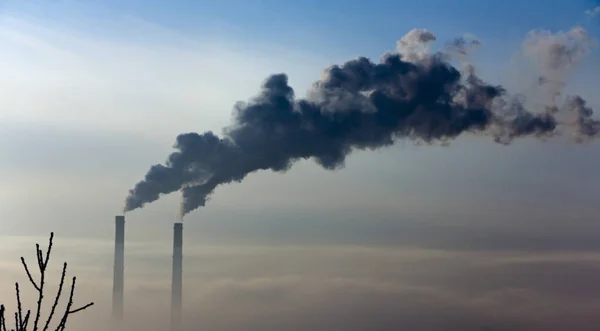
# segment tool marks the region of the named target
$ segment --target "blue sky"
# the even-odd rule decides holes
[[[9,10],[19,11],[51,20],[68,21],[90,30],[101,29],[93,22],[128,15],[142,18],[189,35],[203,34],[214,29],[224,29],[234,37],[247,40],[259,40],[317,50],[328,45],[333,49],[363,50],[368,54],[385,48],[401,34],[415,27],[425,27],[433,31],[443,40],[468,32],[474,33],[487,42],[504,42],[513,38],[519,38],[529,30],[542,27],[553,30],[567,29],[576,24],[590,23],[583,13],[594,6],[594,1],[585,0],[573,1],[549,0],[511,1],[479,1],[473,0],[451,1],[438,0],[426,1],[347,1],[341,2],[332,0],[282,1],[273,0],[251,1],[236,0],[214,1],[179,1],[169,2],[157,0],[139,1],[96,0],[84,1],[40,1],[9,1],[3,6]]]
[[[233,103],[253,97],[263,79],[272,73],[286,72],[300,97],[325,67],[363,54],[375,58],[395,48],[395,42],[414,26],[432,30],[441,42],[468,32],[476,35],[485,45],[474,57],[484,79],[512,86],[524,79],[507,70],[526,32],[539,27],[556,32],[582,23],[595,36],[599,25],[583,13],[596,5],[590,1],[473,1],[449,2],[440,0],[423,2],[325,2],[231,1],[180,1],[168,4],[158,1],[4,1],[1,22],[6,43],[2,53],[6,93],[2,112],[5,141],[1,149],[10,155],[2,165],[6,189],[2,194],[22,202],[31,190],[15,183],[49,182],[37,189],[41,197],[52,191],[53,183],[67,178],[74,183],[64,197],[38,203],[56,209],[58,220],[73,193],[82,214],[88,208],[118,212],[124,194],[152,164],[163,161],[178,132],[219,130],[228,124]],[[325,172],[311,162],[297,164],[288,175],[260,173],[250,176],[244,183],[220,188],[211,207],[204,211],[219,219],[232,209],[226,201],[235,201],[236,208],[254,208],[258,218],[273,198],[285,208],[321,210],[342,219],[353,213],[341,206],[376,206],[366,197],[377,191],[384,206],[378,206],[380,215],[395,215],[394,200],[402,201],[397,207],[414,214],[484,213],[499,200],[517,214],[534,212],[522,207],[531,204],[538,205],[537,212],[556,207],[562,193],[547,189],[558,185],[572,193],[568,209],[592,208],[589,191],[577,190],[583,183],[600,180],[592,176],[595,162],[594,146],[566,146],[557,141],[547,144],[525,141],[506,148],[482,140],[460,139],[450,148],[419,148],[400,143],[397,147],[376,152],[356,153],[349,158],[347,168],[337,173]],[[584,68],[580,68],[570,85],[596,105],[595,84],[599,68],[591,55]],[[86,200],[75,183],[81,180],[104,187],[106,200]],[[174,196],[130,217],[150,217],[144,213],[174,213],[178,198]],[[25,214],[5,208],[4,214],[24,220],[6,225],[18,232],[28,231],[24,224],[37,223]],[[294,192],[278,193],[288,187],[298,188]],[[327,182],[328,191],[315,184]],[[92,213],[94,219],[105,217]]]
[[[450,147],[425,147],[402,141],[393,147],[350,155],[343,171],[325,171],[311,161],[299,162],[286,174],[263,172],[252,174],[242,183],[220,187],[206,207],[190,214],[185,221],[186,295],[188,324],[198,321],[214,330],[260,329],[266,331],[320,329],[371,330],[360,318],[366,315],[391,323],[378,329],[436,330],[435,321],[467,331],[489,326],[514,325],[528,330],[579,329],[595,324],[600,303],[597,294],[600,227],[597,218],[597,198],[600,194],[600,146],[595,142],[578,146],[559,138],[543,142],[527,138],[508,147],[494,144],[491,138],[467,136],[452,143]],[[0,2],[0,226],[0,294],[20,275],[18,256],[50,231],[57,231],[57,259],[73,261],[73,269],[82,278],[82,295],[99,302],[91,320],[104,321],[110,309],[113,221],[130,189],[152,165],[165,160],[178,133],[220,129],[230,123],[232,106],[257,94],[262,81],[272,73],[285,72],[301,97],[326,67],[364,54],[374,59],[396,47],[396,41],[412,28],[428,28],[443,42],[466,33],[475,34],[484,45],[473,57],[484,79],[511,87],[529,86],[531,77],[515,68],[512,61],[528,31],[540,28],[557,32],[580,24],[598,39],[600,18],[588,18],[583,12],[600,4],[596,1],[538,0],[508,1],[295,1],[20,0]],[[168,303],[171,229],[179,204],[179,196],[174,194],[127,215],[127,300],[132,316],[155,316],[138,320],[158,326]],[[597,49],[575,72],[568,89],[582,94],[596,110],[600,108]],[[324,316],[346,316],[333,321]]]
[[[426,28],[434,32],[440,41],[446,41],[466,33],[473,33],[487,45],[477,55],[482,71],[495,76],[498,62],[503,62],[510,57],[528,31],[541,28],[553,31],[566,30],[576,25],[584,25],[593,36],[600,31],[597,18],[591,19],[584,14],[585,10],[595,7],[597,1],[589,0],[565,1],[560,0],[492,1],[463,0],[459,1],[347,1],[341,2],[333,0],[281,1],[273,0],[251,1],[236,0],[214,1],[180,1],[168,2],[159,0],[139,1],[96,0],[84,1],[71,1],[63,0],[49,1],[36,0],[32,1],[8,1],[4,6],[9,12],[14,11],[44,21],[69,25],[73,28],[88,33],[116,39],[157,42],[157,38],[107,24],[126,17],[140,19],[187,36],[256,44],[274,44],[299,52],[314,53],[341,60],[360,55],[378,58],[384,51],[392,49],[396,40],[407,31],[416,27]]]
[[[296,3],[272,1],[180,1],[172,3],[153,1],[4,1],[1,21],[6,42],[2,52],[5,74],[4,136],[19,138],[1,146],[10,156],[3,165],[7,188],[24,176],[23,182],[35,182],[38,175],[51,182],[62,176],[73,177],[95,174],[85,180],[94,182],[94,178],[114,178],[110,196],[97,207],[120,206],[121,194],[146,171],[148,165],[164,160],[177,133],[189,131],[219,130],[228,124],[233,103],[253,96],[264,78],[273,73],[286,72],[300,97],[326,66],[364,54],[373,58],[394,49],[396,40],[415,26],[432,30],[441,42],[471,32],[485,44],[475,57],[484,78],[511,86],[523,79],[505,71],[525,34],[532,29],[565,30],[580,23],[596,36],[599,24],[583,13],[596,5],[590,1],[473,1],[451,2],[441,0],[422,2],[365,2],[305,1]],[[458,140],[451,149],[421,149],[401,144],[396,148],[373,153],[357,153],[349,159],[347,168],[339,173],[324,172],[312,163],[299,163],[289,175],[255,174],[238,187],[222,187],[221,200],[215,195],[214,208],[233,199],[250,207],[258,202],[248,200],[248,193],[271,182],[273,191],[263,190],[261,206],[280,196],[275,188],[330,181],[331,192],[322,194],[339,200],[331,205],[348,203],[349,197],[340,198],[332,192],[353,192],[355,200],[368,204],[355,188],[367,185],[391,200],[412,201],[405,207],[416,213],[447,213],[450,205],[454,212],[463,212],[473,198],[482,206],[495,199],[513,203],[545,203],[542,197],[560,200],[560,195],[538,185],[560,185],[574,192],[571,208],[587,203],[589,196],[574,189],[589,180],[596,159],[592,147],[522,142],[508,149],[483,140]],[[599,70],[592,55],[584,69],[580,68],[571,86],[586,96],[592,105],[598,105],[594,85]],[[307,192],[297,191],[302,207],[293,199],[283,205],[317,209],[318,194],[313,196],[315,205],[300,197],[317,188],[306,185]],[[176,196],[155,207],[166,212],[176,204]],[[22,187],[2,193],[11,196],[25,195],[28,190]],[[422,209],[425,196],[443,207]],[[123,158],[123,168],[105,165],[115,158]],[[436,167],[438,162],[449,162],[445,170],[453,175],[446,176]],[[460,194],[451,194],[456,184],[468,179],[468,185],[460,185]],[[87,155],[66,163],[70,155]],[[570,177],[564,177],[575,167],[582,167]],[[559,158],[558,153],[568,154],[571,158]],[[88,209],[97,201],[86,201]],[[43,159],[42,168],[34,162]],[[531,164],[543,170],[534,172]]]

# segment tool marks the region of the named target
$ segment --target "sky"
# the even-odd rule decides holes
[[[352,153],[341,170],[329,172],[310,160],[298,162],[286,174],[264,171],[250,174],[243,182],[219,187],[206,206],[186,215],[184,228],[184,318],[189,330],[280,330],[478,330],[592,330],[599,323],[600,227],[596,203],[600,192],[600,148],[597,142],[576,145],[563,138],[517,140],[509,146],[495,144],[490,137],[464,136],[445,146],[418,146],[407,140],[379,150]],[[6,0],[0,2],[0,210],[0,301],[11,299],[13,282],[26,280],[18,257],[34,258],[34,243],[44,243],[50,230],[56,232],[53,279],[57,278],[61,261],[66,260],[79,282],[78,301],[95,301],[97,305],[73,319],[74,327],[93,331],[109,317],[112,270],[114,216],[121,213],[125,196],[153,164],[164,162],[179,132],[218,132],[230,123],[234,104],[254,97],[267,76],[284,71],[298,96],[304,96],[326,67],[365,55],[377,61],[383,53],[394,50],[399,39],[413,28],[428,28],[441,41],[472,33],[483,43],[472,58],[482,79],[519,91],[536,79],[514,63],[527,32],[538,28],[556,32],[582,25],[594,39],[600,35],[600,15],[595,14],[598,1],[345,1],[226,1]],[[174,193],[126,215],[126,312],[131,330],[159,330],[168,320],[172,223],[177,220],[180,196]],[[582,95],[593,109],[600,109],[598,54],[596,49],[574,70],[566,90]]]

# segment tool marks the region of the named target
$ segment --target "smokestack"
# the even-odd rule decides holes
[[[181,331],[181,318],[182,296],[182,235],[183,223],[177,221],[174,225],[173,250],[172,280],[172,292],[171,315],[171,321],[172,331]]]
[[[124,246],[125,224],[125,216],[115,216],[115,240],[114,263],[113,293],[113,310],[112,312],[114,321],[119,322],[123,319],[123,302],[124,280]]]

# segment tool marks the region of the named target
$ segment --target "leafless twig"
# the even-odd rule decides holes
[[[50,256],[53,244],[54,233],[51,233],[47,250],[45,255],[38,244],[36,244],[36,253],[38,268],[40,274],[39,283],[34,279],[24,258],[21,256],[21,262],[24,268],[29,281],[38,293],[35,314],[32,331],[36,331],[40,330],[41,313],[44,296],[44,291],[46,271]],[[17,303],[17,310],[14,314],[15,322],[15,328],[9,330],[6,326],[6,309],[4,305],[0,305],[0,331],[28,331],[31,314],[31,309],[24,314],[22,304],[19,283],[15,283]],[[75,291],[76,277],[72,277],[71,289],[68,303],[60,321],[55,331],[64,331],[66,327],[68,316],[84,310],[95,304],[92,302],[73,310],[73,299]],[[66,261],[63,266],[59,287],[54,299],[50,312],[44,324],[42,331],[47,331],[55,314],[63,289],[66,276],[67,266]]]

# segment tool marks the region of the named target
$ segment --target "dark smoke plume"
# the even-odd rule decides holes
[[[298,160],[311,158],[324,168],[331,170],[342,168],[346,157],[355,150],[371,150],[390,145],[400,139],[428,144],[447,143],[458,136],[467,133],[492,137],[496,142],[508,144],[515,138],[530,136],[542,138],[555,135],[561,126],[574,131],[578,141],[597,136],[600,129],[599,122],[591,118],[592,111],[579,96],[567,98],[563,107],[552,104],[537,112],[526,110],[524,96],[509,96],[503,87],[486,83],[475,75],[475,67],[466,62],[468,51],[481,43],[461,37],[450,43],[442,51],[431,53],[428,46],[437,38],[428,30],[414,29],[399,41],[397,53],[386,53],[378,64],[362,57],[326,69],[324,77],[315,83],[307,98],[296,98],[285,74],[272,75],[265,80],[259,94],[248,102],[235,104],[233,122],[220,137],[211,132],[180,134],[174,146],[177,151],[171,154],[165,164],[152,166],[143,180],[135,185],[126,200],[125,211],[130,211],[158,199],[161,195],[182,190],[181,216],[205,204],[216,187],[222,184],[242,181],[248,174],[259,170],[286,171]],[[553,82],[553,94],[561,94],[565,74],[582,54],[578,47],[560,47],[561,38],[544,34],[532,34],[524,46],[526,54],[542,57],[540,75]],[[564,108],[575,116],[570,121],[562,122],[556,117]],[[579,28],[564,38],[569,42],[583,33]],[[452,57],[464,63],[460,71],[450,64]]]

